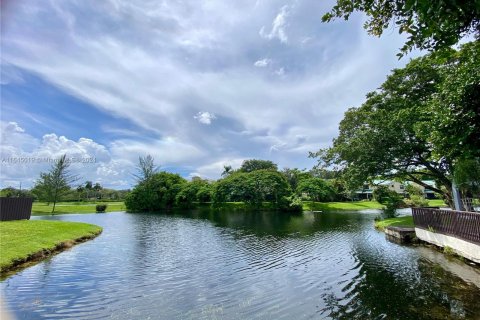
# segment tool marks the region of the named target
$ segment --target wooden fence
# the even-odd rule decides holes
[[[32,207],[33,199],[31,198],[16,198],[0,197],[0,221],[17,220],[30,219]]]
[[[424,229],[430,231],[456,237],[476,244],[480,244],[480,213],[449,210],[434,209],[428,208],[412,208],[412,213],[415,227]]]

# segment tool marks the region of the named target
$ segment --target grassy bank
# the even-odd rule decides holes
[[[377,221],[375,221],[375,228],[382,230],[389,226],[406,227],[414,227],[413,218],[412,216],[404,216],[400,217],[393,218]]]
[[[56,204],[55,210],[55,214],[68,213],[96,213],[96,204],[107,204],[107,212],[125,211],[125,207],[124,202],[82,202],[78,203],[74,202],[60,202]],[[53,204],[48,205],[44,202],[34,202],[32,208],[32,215],[42,215],[51,214]]]
[[[434,199],[432,200],[428,200],[428,205],[432,207],[447,207],[447,206],[444,202],[443,200],[439,199]]]
[[[19,265],[30,261],[39,260],[55,252],[60,251],[71,246],[76,243],[92,238],[101,233],[102,228],[98,226],[84,223],[57,221],[25,220],[9,221],[0,222],[0,271],[3,273]]]
[[[321,202],[303,201],[303,209],[307,211],[325,211],[348,210],[355,210],[353,211],[360,210],[377,209],[381,209],[384,207],[376,201],[364,201],[342,202]]]
[[[382,209],[383,205],[375,201],[363,201],[341,202],[321,202],[303,201],[303,209],[306,211],[338,211],[342,210],[355,211],[359,210]],[[429,200],[428,203],[429,206],[444,207],[446,206],[443,200],[435,199],[433,200]]]

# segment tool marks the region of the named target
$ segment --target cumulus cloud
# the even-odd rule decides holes
[[[280,9],[280,11],[275,18],[272,23],[272,28],[270,32],[266,32],[264,27],[261,28],[259,32],[260,36],[267,39],[272,39],[276,38],[283,43],[287,43],[288,39],[286,32],[286,26],[287,22],[286,20],[289,14],[289,7],[286,5]]]
[[[203,112],[198,112],[197,115],[194,116],[194,118],[198,120],[198,122],[202,123],[203,124],[210,125],[212,122],[212,120],[216,119],[216,116],[212,113],[205,111]]]
[[[207,179],[217,179],[221,174],[224,170],[224,166],[232,166],[233,169],[238,169],[241,165],[245,159],[241,158],[230,158],[226,159],[222,159],[213,163],[207,164],[199,167],[189,175],[192,177],[197,176]]]
[[[16,187],[21,183],[25,187],[31,187],[41,172],[48,171],[54,161],[65,153],[71,162],[70,170],[79,177],[82,181],[89,180],[100,182],[106,186],[113,186],[127,188],[131,184],[124,178],[128,177],[127,172],[134,165],[129,161],[112,159],[110,152],[107,147],[87,138],[81,138],[76,141],[52,133],[43,135],[41,139],[34,138],[15,122],[7,122],[1,121],[0,126],[2,134],[2,140],[0,146],[0,181],[2,181],[2,187],[10,185]]]
[[[254,65],[255,67],[259,67],[261,68],[266,67],[273,62],[272,61],[271,59],[264,58],[266,59],[262,59],[255,62]]]

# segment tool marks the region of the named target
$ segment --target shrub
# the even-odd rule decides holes
[[[383,210],[382,214],[384,218],[392,218],[396,216],[396,209],[402,207],[403,201],[400,195],[384,186],[379,186],[374,190],[373,195],[376,200],[381,204],[385,206]]]
[[[96,207],[96,212],[101,213],[105,212],[107,208],[107,204],[97,204]]]
[[[149,178],[137,184],[130,194],[125,198],[125,204],[128,212],[158,212],[167,209],[171,209],[176,203],[176,197],[187,182],[187,181],[177,174],[174,174],[166,172],[159,172],[154,174]]]
[[[428,200],[423,197],[423,195],[421,196],[416,195],[412,195],[411,194],[410,199],[406,199],[404,200],[407,206],[412,207],[424,207],[428,206]]]

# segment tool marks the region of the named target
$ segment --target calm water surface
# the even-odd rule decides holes
[[[57,216],[52,219],[94,223],[103,226],[104,232],[99,237],[27,269],[1,282],[2,296],[18,319],[297,319],[480,319],[480,270],[445,256],[429,248],[397,245],[386,240],[383,234],[373,230],[373,215],[357,213],[306,213],[297,216],[275,213],[221,213],[192,211],[184,214],[156,215],[119,213]]]

